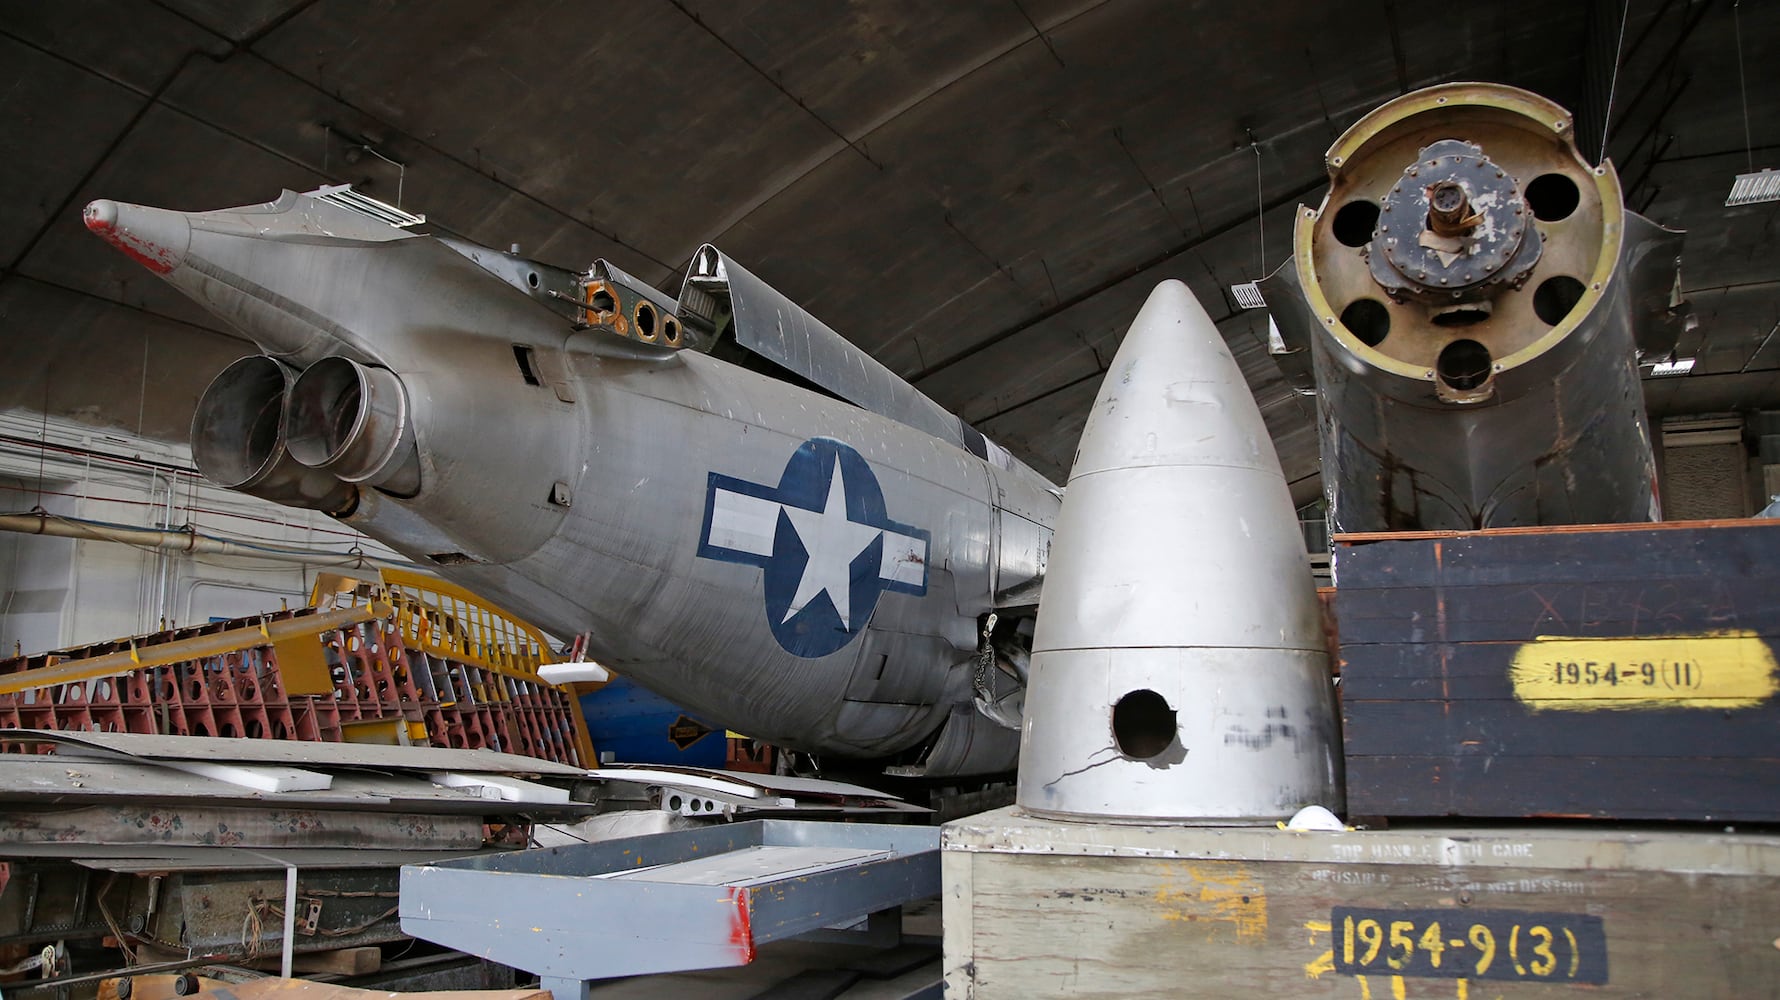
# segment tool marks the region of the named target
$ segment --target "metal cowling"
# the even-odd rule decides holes
[[[1033,638],[1016,799],[1021,809],[1047,818],[1270,825],[1311,804],[1342,810],[1340,739],[1317,599],[1283,473],[1248,384],[1213,321],[1183,283],[1158,284],[1126,333],[1089,414],[1063,502]]]
[[[1681,314],[1670,302],[1681,236],[1627,211],[1612,164],[1589,165],[1575,148],[1572,117],[1558,105],[1521,90],[1492,84],[1460,83],[1421,90],[1379,107],[1349,129],[1326,154],[1331,186],[1322,206],[1297,213],[1293,261],[1261,283],[1281,334],[1279,364],[1300,388],[1317,392],[1324,484],[1337,531],[1469,529],[1512,525],[1638,521],[1656,518],[1654,461],[1638,375],[1639,359],[1672,351]]]

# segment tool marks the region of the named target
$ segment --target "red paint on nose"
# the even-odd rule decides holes
[[[83,221],[89,230],[102,236],[108,236],[115,228],[118,214],[117,203],[107,200],[97,200],[87,205],[83,213]]]
[[[118,203],[108,200],[97,200],[88,204],[83,213],[83,221],[88,229],[155,274],[167,274],[179,263],[178,256],[172,249],[158,245],[132,232],[127,226],[119,226],[120,209]]]

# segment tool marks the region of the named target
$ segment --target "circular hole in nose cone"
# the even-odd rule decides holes
[[[1436,372],[1441,381],[1455,390],[1469,390],[1477,388],[1487,381],[1491,373],[1492,358],[1487,348],[1476,340],[1460,339],[1451,342],[1440,352],[1436,364]]]
[[[671,346],[678,346],[680,339],[680,332],[679,327],[675,320],[669,318],[663,322],[663,339],[665,343]]]
[[[1165,751],[1175,739],[1178,729],[1176,713],[1160,693],[1147,689],[1138,689],[1122,696],[1112,709],[1112,726],[1115,743],[1121,754],[1134,759],[1149,759]]]
[[[656,318],[654,308],[646,302],[638,303],[635,317],[638,334],[642,339],[650,340],[654,338],[656,330]]]
[[[1538,220],[1547,222],[1560,221],[1570,216],[1580,204],[1580,193],[1574,181],[1566,175],[1559,173],[1547,173],[1537,177],[1525,188],[1525,200]]]
[[[1375,347],[1384,341],[1389,332],[1391,321],[1388,309],[1381,303],[1372,299],[1358,299],[1345,308],[1340,317],[1342,324],[1367,346]]]
[[[1534,290],[1533,305],[1535,313],[1544,323],[1554,326],[1562,322],[1583,296],[1585,289],[1581,281],[1566,275],[1559,275],[1545,280]]]
[[[1363,246],[1372,239],[1381,211],[1377,204],[1364,200],[1356,200],[1343,205],[1337,212],[1331,224],[1331,232],[1342,245],[1352,248]]]

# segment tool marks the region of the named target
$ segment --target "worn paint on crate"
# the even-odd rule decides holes
[[[1780,673],[1772,650],[1756,632],[1737,630],[1690,636],[1589,638],[1541,636],[1519,648],[1510,667],[1510,680],[1517,699],[1536,711],[1648,710],[1682,708],[1727,709],[1755,707],[1773,696],[1780,687]]]
[[[1232,925],[1239,939],[1265,938],[1268,924],[1266,895],[1263,886],[1246,868],[1239,866],[1182,865],[1170,867],[1184,876],[1184,883],[1168,877],[1157,890],[1155,896],[1164,920],[1187,922],[1211,921]]]

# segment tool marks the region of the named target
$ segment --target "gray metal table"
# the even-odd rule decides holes
[[[402,869],[400,913],[404,933],[537,974],[559,1000],[586,1000],[590,979],[746,965],[760,944],[861,923],[865,918],[939,893],[938,828],[929,827],[784,821],[758,821],[605,842],[409,866]]]

